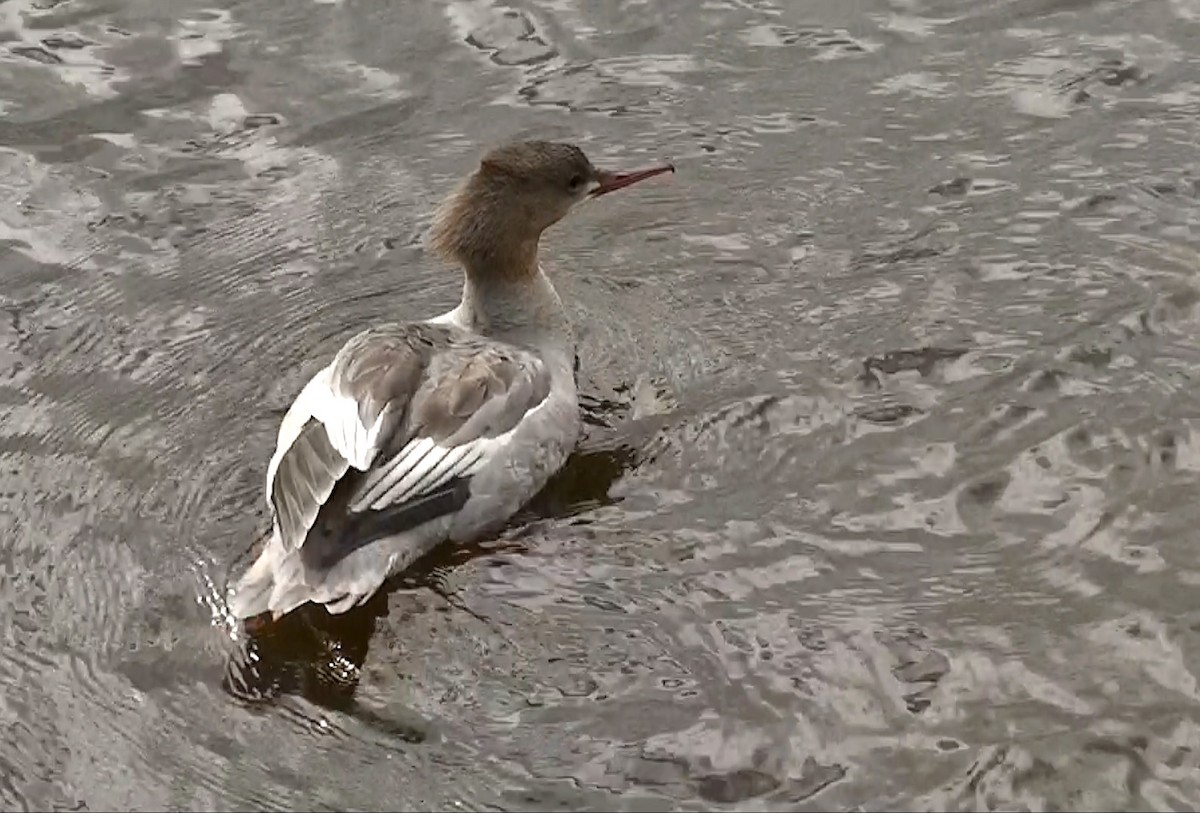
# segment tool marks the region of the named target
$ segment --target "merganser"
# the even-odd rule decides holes
[[[540,235],[580,203],[675,169],[669,164],[623,174],[600,170],[573,144],[527,140],[493,149],[436,211],[430,234],[431,247],[443,258],[461,266],[465,280],[460,304],[442,315],[420,322],[383,324],[354,335],[303,388],[283,418],[266,475],[265,492],[273,523],[261,554],[228,593],[228,606],[235,619],[255,619],[268,613],[273,620],[310,601],[338,614],[366,601],[384,582],[443,541],[466,542],[495,531],[540,490],[572,453],[581,429],[575,377],[576,352],[570,322],[557,292],[537,261]]]

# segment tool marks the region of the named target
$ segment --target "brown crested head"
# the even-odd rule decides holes
[[[596,169],[579,148],[566,142],[524,141],[493,148],[482,159],[478,168],[438,207],[430,237],[433,248],[446,259],[460,263],[470,270],[488,270],[502,275],[536,271],[536,244],[542,232],[565,216],[576,204],[674,168],[667,165],[634,173],[617,174]]]

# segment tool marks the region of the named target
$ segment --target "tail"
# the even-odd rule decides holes
[[[365,601],[382,585],[394,560],[382,546],[373,545],[356,551],[327,571],[313,572],[305,568],[299,550],[287,551],[277,533],[272,533],[259,556],[228,592],[227,602],[230,613],[238,620],[254,619],[268,613],[275,620],[308,602],[324,605],[330,613],[340,614]]]
[[[228,592],[227,600],[229,611],[238,620],[253,619],[268,612],[274,621],[309,600],[311,596],[311,589],[305,582],[303,568],[296,553],[285,551],[277,533],[272,533],[259,556]]]

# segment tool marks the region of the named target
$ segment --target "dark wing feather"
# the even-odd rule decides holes
[[[302,540],[316,519],[320,509],[350,467],[348,461],[334,448],[324,425],[320,421],[309,419],[280,462],[273,482],[272,499],[275,518],[282,540]]]
[[[329,500],[322,508],[301,549],[301,556],[307,568],[326,569],[354,551],[382,538],[415,528],[439,517],[456,512],[465,504],[470,495],[468,478],[457,477],[438,487],[398,504],[390,505],[378,510],[354,511],[348,506],[355,492],[361,485],[362,473],[351,470],[339,481]]]

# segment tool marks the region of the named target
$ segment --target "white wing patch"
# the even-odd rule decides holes
[[[332,363],[313,376],[297,397],[281,422],[275,450],[269,464],[266,477],[266,499],[270,503],[276,474],[281,461],[310,419],[314,419],[323,424],[331,444],[354,468],[364,472],[370,467],[378,451],[377,444],[384,417],[383,412],[371,427],[364,426],[360,419],[357,401],[353,399],[333,392],[330,381]]]
[[[359,417],[359,405],[354,399],[343,395],[336,395],[326,389],[327,398],[319,402],[313,416],[324,424],[331,443],[338,452],[356,469],[364,471],[370,467],[378,450],[378,438],[387,410],[382,410],[371,427],[364,426]]]
[[[444,447],[425,437],[410,441],[397,455],[374,472],[364,484],[361,494],[351,506],[352,510],[359,511],[369,508],[378,510],[390,505],[400,504],[421,494],[435,490],[455,477],[470,477],[486,462],[488,453],[494,449],[496,439],[480,439],[458,446]]]

